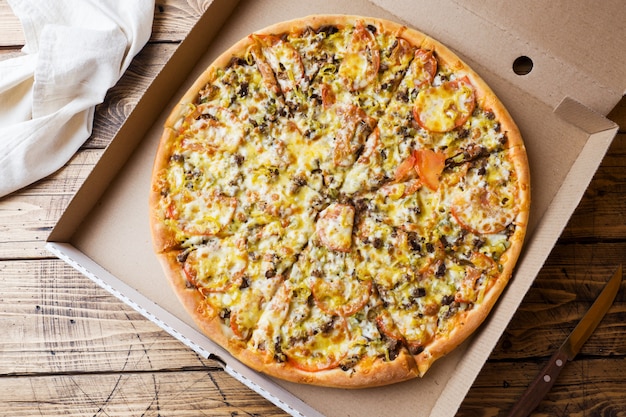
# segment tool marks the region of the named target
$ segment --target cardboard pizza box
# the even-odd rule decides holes
[[[626,53],[626,33],[621,33],[626,13],[621,0],[605,1],[600,8],[584,2],[500,2],[496,0],[437,0],[347,0],[295,2],[291,0],[240,1],[214,0],[143,96],[49,236],[47,248],[201,354],[221,360],[226,371],[291,414],[311,416],[383,415],[406,416],[453,416],[543,264],[583,194],[616,133],[617,126],[604,117],[619,102],[626,88]],[[248,369],[199,332],[174,295],[152,250],[147,204],[152,164],[164,119],[183,92],[218,54],[245,35],[279,21],[321,13],[341,13],[380,17],[402,22],[431,36],[449,46],[487,81],[514,117],[525,139],[530,163],[532,190],[532,211],[526,244],[511,283],[480,330],[451,354],[435,363],[424,378],[380,388],[348,391],[293,384],[268,377]]]

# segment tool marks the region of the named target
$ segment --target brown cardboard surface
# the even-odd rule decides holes
[[[369,415],[421,416],[432,415],[453,415],[532,282],[581,197],[616,131],[616,126],[591,109],[605,113],[619,100],[614,96],[626,86],[626,65],[621,70],[617,87],[609,85],[610,74],[594,79],[589,88],[575,80],[580,74],[591,75],[585,65],[568,69],[565,74],[550,74],[544,68],[565,67],[577,60],[577,52],[565,59],[550,53],[554,38],[543,47],[537,35],[524,37],[530,29],[525,26],[520,28],[504,8],[489,9],[483,2],[471,1],[459,5],[454,1],[427,2],[379,0],[349,0],[293,2],[288,0],[242,1],[226,21],[231,1],[215,1],[172,59],[181,62],[193,62],[201,51],[189,46],[201,39],[209,46],[189,75],[183,79],[167,66],[156,80],[157,88],[148,91],[113,142],[50,236],[49,245],[52,250],[201,353],[219,355],[236,376],[288,411],[308,415],[319,413],[330,416]],[[152,251],[147,203],[152,163],[163,123],[170,109],[199,73],[223,50],[249,33],[275,22],[315,13],[344,13],[370,15],[409,23],[452,47],[492,86],[517,121],[525,139],[531,166],[533,204],[527,243],[514,278],[489,319],[474,336],[451,354],[437,362],[424,378],[381,388],[351,391],[297,385],[262,377],[244,367],[199,333],[171,290]],[[521,77],[512,72],[511,61],[532,44],[535,69],[527,76]],[[178,89],[164,86],[182,82]],[[558,77],[572,77],[572,84]]]

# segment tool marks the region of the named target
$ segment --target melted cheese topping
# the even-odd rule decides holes
[[[250,49],[219,70],[174,127],[178,135],[172,142],[170,160],[154,185],[161,197],[159,208],[163,224],[176,237],[178,257],[190,283],[205,295],[207,314],[220,319],[225,333],[237,344],[279,363],[286,362],[309,373],[338,367],[349,373],[359,372],[359,363],[370,360],[393,361],[402,349],[418,355],[436,338],[446,336],[463,313],[479,305],[497,277],[499,260],[509,247],[518,211],[518,178],[498,120],[490,110],[477,107],[471,82],[437,60],[435,53],[412,47],[407,41],[378,27],[359,22],[353,27],[330,27],[280,35],[252,35]],[[436,164],[416,160],[416,155],[434,156]]]
[[[447,132],[461,125],[464,121],[468,119],[474,108],[474,92],[468,81],[456,80],[452,82],[446,82],[438,86],[434,86],[420,91],[417,97],[414,109],[416,121],[428,130],[434,132]]]

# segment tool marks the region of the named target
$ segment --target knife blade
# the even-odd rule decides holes
[[[532,412],[550,390],[567,361],[573,360],[586,341],[593,332],[611,306],[620,287],[622,279],[622,266],[621,263],[602,291],[577,325],[560,347],[552,356],[544,367],[530,384],[527,389],[510,411],[507,417],[526,417]]]

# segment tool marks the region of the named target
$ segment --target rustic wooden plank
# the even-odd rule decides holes
[[[601,164],[568,224],[561,236],[561,241],[580,241],[580,239],[626,239],[626,219],[623,215],[626,211],[626,134],[618,134],[614,140]]]
[[[623,379],[616,376],[615,368],[624,368],[624,358],[614,359],[601,359],[575,360],[567,364],[550,392],[534,412],[532,417],[547,416],[597,416],[622,415],[626,407],[626,398],[623,394]],[[528,384],[546,362],[542,360],[534,362],[495,362],[487,363],[473,385],[461,406],[457,417],[471,417],[504,415],[521,395]]]
[[[157,0],[156,3],[151,42],[177,42],[182,40],[208,7],[211,2],[202,0]]]
[[[15,47],[11,47],[3,48],[5,47],[0,47],[0,61],[13,58],[18,56],[23,55],[23,54],[19,48]]]
[[[620,259],[626,261],[626,242],[607,243],[556,245],[522,303],[498,342],[497,346],[490,356],[490,360],[520,359],[550,356],[560,345],[582,317],[600,292],[617,266],[616,262]],[[616,297],[615,302],[601,323],[582,349],[580,356],[626,356],[626,338],[620,336],[626,332],[626,280]]]
[[[524,389],[546,363],[548,358],[541,358],[536,360],[520,361],[493,361],[486,364],[484,369],[490,371],[479,374],[474,384],[475,388],[500,387],[504,389],[514,389],[516,397]],[[615,358],[608,360],[597,358],[582,359],[576,358],[572,361],[567,363],[559,377],[556,386],[564,386],[593,384],[597,380],[611,384],[619,381],[619,377],[608,371],[617,363],[622,362],[625,358]]]
[[[45,241],[53,227],[69,203],[73,195],[77,191],[100,157],[102,150],[95,149],[79,151],[64,168],[26,188],[0,199],[0,259],[19,259],[45,257],[50,257],[50,253],[44,247]]]
[[[21,47],[24,43],[24,35],[20,21],[14,13],[9,5],[6,1],[0,1],[0,26],[2,29],[2,37],[0,37],[0,48],[9,47]]]
[[[520,360],[536,357],[548,357],[560,346],[582,317],[592,303],[585,303],[571,302],[559,307],[534,305],[524,305],[516,314],[510,325],[499,340],[496,348],[490,356],[490,360],[512,360],[516,358]],[[596,330],[584,345],[580,353],[580,357],[595,357],[626,356],[626,342],[622,336],[626,330],[624,320],[626,316],[626,308],[622,302],[612,307]]]
[[[222,368],[217,362],[202,358],[121,301],[60,260],[8,261],[0,262],[0,319],[3,323],[3,334],[0,340],[0,377],[32,374],[158,371],[174,369],[200,369],[205,371]]]
[[[156,0],[152,31],[150,42],[178,42],[182,40],[202,14],[210,3],[209,1],[195,0]],[[15,15],[6,1],[0,1],[0,26],[2,29],[2,36],[0,39],[0,48],[7,47],[20,47],[24,45],[25,39],[21,24],[19,20]]]
[[[46,257],[52,256],[45,248],[45,240],[70,200],[70,195],[31,196],[13,195],[0,200],[0,260]]]
[[[0,416],[14,417],[25,416],[125,416],[195,416],[230,417],[238,415],[279,417],[286,417],[285,413],[222,371],[212,372],[201,370],[183,371],[174,372],[120,373],[57,375],[30,377],[0,377]]]

